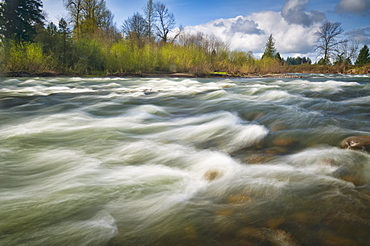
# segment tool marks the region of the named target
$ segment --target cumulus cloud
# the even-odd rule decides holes
[[[202,25],[185,27],[184,32],[195,34],[199,32],[218,37],[230,46],[230,48],[236,50],[251,51],[256,54],[263,53],[266,42],[271,33],[275,39],[275,46],[280,54],[296,53],[305,54],[313,51],[313,47],[316,43],[317,36],[315,34],[318,30],[321,24],[321,23],[312,20],[310,26],[290,22],[285,19],[280,12],[272,11],[263,11],[244,16],[239,16],[234,18],[224,19],[218,19]]]
[[[314,11],[306,12],[306,6],[309,1],[307,0],[288,0],[284,5],[281,12],[282,17],[288,22],[293,24],[297,24],[306,26],[310,26],[314,24],[316,22],[320,22],[324,20],[325,20],[325,14],[319,11]]]
[[[235,22],[232,23],[230,27],[230,32],[232,33],[236,33],[238,32],[246,34],[257,34],[257,35],[265,33],[262,31],[264,30],[259,29],[257,24],[252,20],[248,20],[248,19],[241,17],[237,17],[239,18],[236,18]]]
[[[370,15],[370,0],[342,0],[337,4],[336,9],[336,10],[338,13],[345,14],[351,14],[366,15]]]

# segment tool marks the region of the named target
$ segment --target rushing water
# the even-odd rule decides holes
[[[370,245],[370,154],[363,152],[338,148],[344,138],[354,135],[370,135],[370,76],[313,75],[308,73],[305,78],[285,79],[196,79],[78,78],[2,78],[0,84],[0,245],[8,246],[71,245],[321,245]]]

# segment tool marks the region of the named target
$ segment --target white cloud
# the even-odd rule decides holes
[[[355,14],[364,15],[370,15],[370,0],[341,0],[336,7],[336,11],[339,13]]]
[[[263,52],[265,47],[265,43],[271,33],[275,39],[275,44],[277,51],[283,54],[298,53],[303,54],[312,52],[313,47],[316,43],[317,36],[315,34],[322,23],[312,20],[312,15],[307,14],[311,19],[310,25],[305,25],[305,23],[295,23],[291,21],[287,21],[280,12],[270,11],[263,11],[244,16],[238,16],[234,18],[226,19],[218,19],[202,25],[185,27],[185,32],[193,33],[202,32],[208,35],[214,35],[229,45],[231,49],[247,51],[251,51],[256,54]]]

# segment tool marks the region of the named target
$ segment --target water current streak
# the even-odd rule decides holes
[[[49,78],[2,78],[0,82],[0,245],[187,245],[368,245],[370,238],[370,157],[368,152],[340,149],[340,142],[348,136],[370,134],[370,76],[363,76],[306,74],[302,79],[225,79]]]

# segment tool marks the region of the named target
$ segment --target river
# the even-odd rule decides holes
[[[303,74],[301,78],[237,78],[233,79],[145,78],[1,78],[0,84],[0,246],[93,245],[124,246],[139,245],[361,245],[370,245],[370,153],[339,148],[340,142],[348,136],[370,135],[370,76]]]

